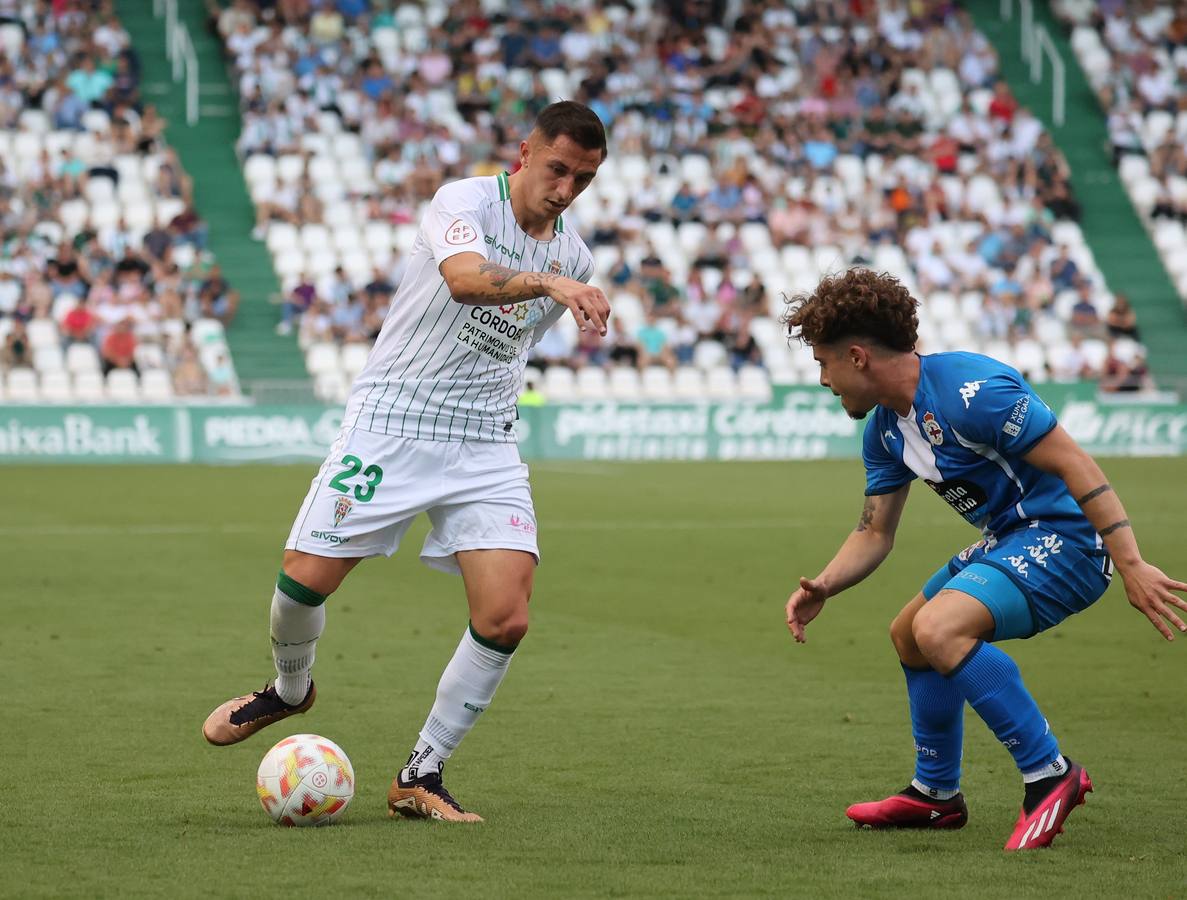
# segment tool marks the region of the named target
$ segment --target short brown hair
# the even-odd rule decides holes
[[[787,327],[789,337],[796,338],[809,345],[828,344],[850,337],[866,337],[889,349],[901,352],[911,352],[917,343],[918,318],[916,314],[918,303],[898,279],[889,274],[859,268],[823,278],[813,292],[793,297],[782,320]]]
[[[602,159],[607,157],[607,143],[605,130],[601,121],[593,110],[583,104],[573,101],[558,101],[544,108],[537,117],[534,130],[543,136],[550,143],[563,134],[585,150],[600,150]]]

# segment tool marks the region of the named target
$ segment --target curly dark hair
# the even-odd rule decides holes
[[[790,298],[786,312],[781,320],[788,330],[788,336],[809,345],[828,344],[849,337],[866,337],[894,351],[911,352],[917,343],[918,318],[916,314],[918,303],[894,275],[857,268],[823,278],[813,292]]]

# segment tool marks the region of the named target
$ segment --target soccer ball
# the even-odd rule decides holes
[[[257,793],[264,810],[279,824],[290,826],[328,825],[340,818],[354,794],[354,773],[350,761],[340,747],[326,738],[313,734],[298,734],[283,739],[270,749],[261,762],[257,775]]]

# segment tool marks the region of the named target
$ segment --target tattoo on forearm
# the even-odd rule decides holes
[[[1110,484],[1106,483],[1088,492],[1077,500],[1077,503],[1082,506],[1087,502],[1105,493],[1113,491]]]
[[[855,530],[861,532],[867,530],[872,523],[874,512],[874,504],[872,498],[867,498],[864,503],[860,518]]]
[[[1104,537],[1122,528],[1131,528],[1130,521],[1127,519],[1123,519],[1108,526],[1100,531],[1099,534]]]
[[[490,284],[496,291],[496,296],[509,296],[518,295],[530,297],[547,295],[548,288],[558,276],[545,273],[521,272],[493,262],[479,263],[479,272],[487,277]],[[522,289],[508,289],[507,286],[512,279],[520,275],[524,275],[523,286],[531,293],[525,294]]]
[[[536,296],[542,296],[546,294],[549,286],[555,281],[557,276],[541,273],[525,273],[524,281],[526,286],[536,292]]]
[[[498,289],[502,289],[512,277],[520,273],[517,271],[496,263],[488,262],[484,262],[479,265],[479,272],[488,276],[491,284]]]

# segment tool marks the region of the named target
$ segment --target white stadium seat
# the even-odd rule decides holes
[[[704,374],[700,369],[690,366],[682,366],[677,369],[673,375],[672,387],[674,397],[678,399],[700,401],[706,399],[707,391]]]
[[[118,403],[134,403],[140,401],[140,384],[136,373],[129,369],[112,369],[106,377],[106,393],[109,400]]]
[[[67,348],[65,358],[65,369],[72,374],[77,374],[83,372],[100,372],[101,364],[99,354],[93,345],[84,343],[74,343]]]
[[[67,403],[73,401],[73,394],[71,376],[64,371],[43,372],[40,381],[40,397],[43,402],[54,403]]]
[[[27,368],[16,368],[9,371],[5,380],[5,393],[7,401],[15,403],[30,403],[37,402],[40,396],[37,375],[34,370]]]
[[[339,403],[344,401],[349,389],[349,384],[340,371],[323,371],[315,375],[315,386],[314,390],[317,397],[327,403]]]
[[[605,369],[598,366],[584,366],[576,372],[576,393],[581,399],[590,400],[600,400],[609,397],[609,379]]]
[[[30,346],[35,349],[49,347],[58,348],[60,339],[58,328],[53,319],[45,318],[31,319],[26,324],[26,331]]]
[[[612,398],[620,400],[639,400],[642,395],[642,388],[640,376],[637,369],[627,366],[614,366],[609,371],[609,391]]]
[[[660,366],[648,366],[641,372],[641,384],[642,394],[646,399],[663,400],[670,400],[674,393],[671,373],[667,368]]]
[[[144,368],[141,372],[141,391],[143,400],[147,402],[168,402],[174,398],[172,379],[169,372],[162,368]]]
[[[561,402],[573,399],[577,396],[574,372],[565,366],[550,366],[544,373],[542,391],[548,400],[556,402]]]
[[[707,372],[725,363],[728,356],[726,349],[718,340],[701,340],[694,347],[693,363],[696,367]]]
[[[362,370],[366,363],[370,352],[370,347],[364,344],[356,343],[350,343],[342,346],[340,362],[343,372],[352,379]]]
[[[33,351],[33,358],[34,368],[40,373],[60,371],[65,370],[64,355],[62,349],[56,345],[36,347]]]
[[[337,344],[326,342],[320,342],[311,345],[306,352],[306,369],[314,376],[332,372],[337,373],[341,370],[340,352]]]
[[[74,397],[78,402],[87,403],[97,403],[105,400],[105,383],[103,375],[97,372],[85,372],[74,375]]]
[[[738,374],[738,394],[744,398],[765,401],[770,400],[772,393],[770,381],[768,374],[762,367],[751,365],[740,367]]]
[[[733,370],[727,366],[716,366],[706,371],[706,393],[713,400],[724,400],[733,399],[737,394],[737,379]]]

